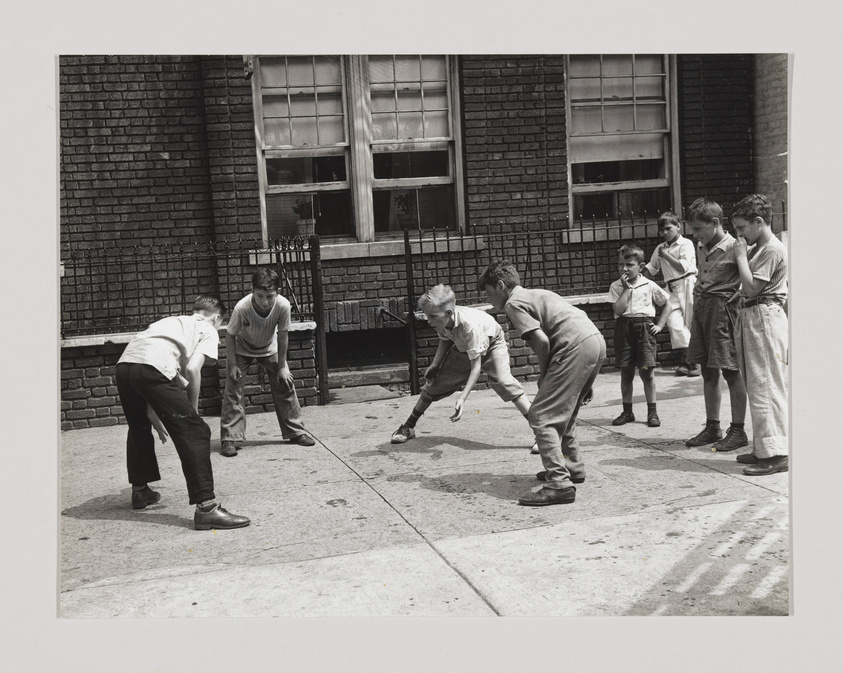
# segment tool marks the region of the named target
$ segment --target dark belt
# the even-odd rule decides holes
[[[692,272],[688,272],[676,278],[666,281],[667,286],[672,288],[672,284],[676,283],[690,276],[697,275]]]
[[[653,322],[654,318],[652,317],[629,317],[621,316],[622,320],[635,323],[646,322]]]
[[[751,298],[745,299],[743,305],[745,308],[754,306],[758,304],[782,304],[781,300],[777,297],[771,296],[759,296]]]

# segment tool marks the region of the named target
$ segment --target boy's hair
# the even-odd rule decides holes
[[[685,218],[687,222],[697,221],[711,223],[716,217],[722,224],[723,218],[723,212],[721,207],[716,201],[702,197],[695,200],[688,208],[685,214]]]
[[[622,246],[619,250],[619,255],[623,257],[624,261],[630,258],[635,258],[639,264],[646,262],[642,248],[635,243],[629,243]]]
[[[734,206],[730,218],[738,217],[748,220],[754,220],[755,217],[761,217],[766,224],[771,224],[772,218],[772,203],[767,197],[761,194],[752,194],[745,197]]]
[[[478,279],[478,288],[481,292],[484,291],[486,286],[496,286],[498,281],[503,281],[505,287],[510,290],[519,285],[520,281],[519,273],[513,264],[507,260],[498,260],[491,263]]]
[[[659,229],[660,229],[669,224],[673,224],[674,225],[681,229],[680,219],[677,214],[672,211],[666,211],[659,216],[657,225]]]
[[[204,312],[209,314],[218,312],[222,317],[226,312],[226,308],[219,296],[207,293],[198,295],[194,301],[193,310],[194,313],[200,312]]]
[[[438,284],[430,289],[419,298],[419,307],[424,313],[443,314],[449,309],[453,310],[456,301],[454,292],[450,286],[442,284]]]
[[[259,289],[269,291],[279,289],[279,277],[276,271],[269,267],[259,267],[254,273],[252,277],[252,285],[253,289]]]

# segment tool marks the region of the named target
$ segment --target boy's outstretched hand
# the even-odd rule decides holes
[[[460,420],[463,410],[463,400],[458,399],[455,404],[455,412],[450,418],[451,422],[456,422]]]
[[[147,416],[162,443],[166,443],[168,437],[168,433],[162,422],[154,411],[150,406],[147,406]]]
[[[294,384],[294,379],[289,367],[285,366],[283,367],[279,367],[277,373],[277,380],[280,382],[285,384],[288,388],[292,388]]]

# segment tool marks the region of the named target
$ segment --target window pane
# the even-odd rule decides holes
[[[375,153],[373,157],[374,163],[374,178],[379,179],[387,179],[444,176],[449,176],[449,154],[447,150],[442,151]]]
[[[438,88],[434,89],[431,85],[427,85],[424,89],[423,101],[424,109],[427,110],[448,110],[448,105],[447,94],[444,88]]]
[[[394,82],[395,78],[393,64],[391,56],[369,56],[368,60],[369,66],[369,79],[370,83],[381,82]]]
[[[600,101],[601,91],[599,78],[586,78],[582,79],[574,79],[570,80],[570,96],[572,101],[583,101],[596,102]]]
[[[341,89],[334,87],[317,88],[317,105],[319,116],[335,114],[341,115],[343,112]]]
[[[453,187],[449,185],[407,190],[386,190],[373,192],[375,223],[376,232],[399,231],[407,229],[453,228],[455,223]]]
[[[307,116],[315,116],[316,112],[316,101],[312,94],[306,95],[294,94],[296,95],[291,95],[290,104],[292,116],[296,117]]]
[[[572,176],[574,184],[591,184],[609,182],[658,179],[665,176],[663,159],[651,159],[649,160],[614,161],[604,161],[572,164]]]
[[[395,111],[395,98],[394,89],[390,88],[386,91],[372,91],[371,96],[371,107],[373,112],[380,112]]]
[[[605,78],[603,81],[603,101],[622,100],[631,100],[632,94],[633,79],[630,76],[625,78]]]
[[[286,87],[287,83],[285,59],[282,57],[260,57],[260,65],[262,86],[267,88],[274,87]]]
[[[317,85],[326,85],[330,84],[337,85],[341,84],[342,80],[341,67],[341,62],[340,58],[335,56],[331,57],[320,56],[315,58],[315,76]]]
[[[636,75],[643,74],[665,73],[664,63],[664,59],[662,55],[647,55],[637,54],[635,57],[635,65]]]
[[[265,144],[270,146],[281,145],[291,145],[289,121],[286,117],[279,119],[264,119],[264,140]]]
[[[421,92],[417,85],[409,89],[399,89],[397,99],[397,104],[398,110],[405,111],[418,111],[422,109],[421,102]]]
[[[624,105],[622,106],[608,106],[604,108],[604,131],[608,132],[619,131],[630,131],[634,130],[633,117],[633,105]]]
[[[420,64],[419,56],[395,56],[396,81],[400,82],[417,81],[421,79]]]
[[[399,113],[398,118],[398,139],[410,139],[423,138],[424,134],[422,124],[422,116],[420,112],[413,112],[409,113]]]
[[[302,117],[294,120],[293,128],[292,143],[295,146],[317,146],[316,122],[315,118]]]
[[[422,57],[422,78],[427,81],[434,80],[447,80],[447,75],[446,59],[445,56],[434,56],[426,55]]]
[[[600,60],[598,55],[572,55],[570,58],[570,77],[591,76],[600,76]]]
[[[603,64],[602,73],[604,77],[609,76],[628,75],[632,75],[632,55],[611,55],[603,54]]]
[[[574,196],[574,219],[590,220],[592,217],[599,220],[616,218],[619,210],[623,218],[636,217],[653,217],[669,209],[669,191],[666,187],[662,189],[605,193]]]
[[[665,107],[662,105],[636,105],[637,123],[637,130],[654,130],[666,128],[665,113]]]
[[[664,91],[664,78],[660,77],[636,77],[635,82],[635,95],[638,100],[644,99],[665,100]]]
[[[350,195],[349,191],[314,194],[270,194],[266,196],[268,238],[272,239],[284,236],[308,235],[314,233],[323,236],[353,236],[354,232]]]
[[[397,129],[397,121],[394,113],[380,113],[378,114],[372,113],[373,131],[373,136],[374,140],[387,140],[398,138]]]
[[[324,182],[341,182],[346,180],[346,169],[344,156],[329,156],[327,157],[273,158],[266,159],[267,184],[274,185],[308,184]]]
[[[289,116],[289,108],[286,96],[264,95],[262,99],[263,112],[264,118],[279,117],[285,117]]]
[[[287,74],[290,87],[305,86],[313,86],[314,82],[313,63],[312,57],[305,57],[289,56],[287,59]]]
[[[342,122],[342,117],[320,117],[318,121],[318,131],[319,135],[318,140],[320,145],[339,144],[343,142],[344,138],[344,128]]]
[[[597,133],[602,132],[601,112],[602,108],[598,106],[589,106],[585,107],[580,107],[572,108],[572,132],[577,133]]]
[[[425,125],[424,134],[424,138],[445,138],[450,136],[448,125],[448,113],[444,111],[426,112],[424,118]]]

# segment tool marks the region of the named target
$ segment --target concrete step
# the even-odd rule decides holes
[[[392,364],[337,368],[328,370],[328,385],[329,389],[358,386],[379,385],[405,382],[409,382],[409,365],[405,363],[394,363]]]

